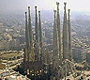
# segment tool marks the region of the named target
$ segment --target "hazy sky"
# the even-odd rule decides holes
[[[16,11],[25,11],[26,10],[28,5],[30,5],[32,10],[34,10],[34,6],[37,5],[40,11],[41,10],[52,10],[56,8],[56,1],[60,2],[60,10],[63,10],[63,5],[64,7],[63,3],[66,2],[67,2],[67,8],[71,8],[72,11],[75,11],[73,10],[78,11],[90,11],[90,0],[0,0],[0,13],[4,12],[8,12],[6,11],[10,12],[13,11],[11,12]]]

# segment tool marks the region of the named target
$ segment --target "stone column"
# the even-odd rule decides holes
[[[68,46],[69,44],[69,52],[68,57],[69,55],[69,60],[72,61],[72,49],[71,36],[71,29],[70,16],[70,9],[68,9],[68,32],[69,42]]]
[[[68,59],[68,37],[67,33],[68,33],[67,20],[66,7],[66,3],[64,3],[64,14],[63,27],[63,59]]]
[[[26,46],[25,50],[27,58],[26,59],[28,62],[29,60],[29,56],[27,55],[29,55],[28,51],[29,47],[29,34],[27,22],[27,12],[25,12],[25,34],[26,42]]]
[[[38,11],[39,17],[39,40],[40,52],[40,58],[42,61],[42,35],[41,22],[41,16],[40,11]]]
[[[61,45],[61,30],[60,23],[60,19],[59,8],[59,4],[60,3],[56,2],[57,6],[57,25],[58,37],[58,43],[59,47],[58,45],[59,52],[59,56],[60,64],[62,63],[62,58]]]
[[[37,6],[35,6],[35,54],[36,60],[40,60],[40,51],[39,38],[39,30],[38,25],[37,12]]]
[[[54,10],[54,22],[53,35],[53,58],[54,70],[57,66],[58,68],[59,60],[58,56],[59,52],[58,54],[59,49],[58,51],[58,45],[57,40],[58,42],[57,37],[58,37],[57,34],[57,21],[56,14],[56,10]]]
[[[38,28],[37,17],[37,6],[35,6],[35,38],[38,43]]]
[[[30,6],[28,6],[28,22],[29,34],[29,48],[32,42],[33,37],[32,36],[32,28],[31,21],[30,10]]]
[[[28,67],[27,62],[28,60],[29,62],[28,52],[29,54],[28,50],[29,46],[29,36],[27,23],[27,12],[25,12],[25,34],[26,46],[24,50],[24,66],[25,74]]]
[[[29,56],[28,54],[29,58],[29,61],[34,61],[35,57],[34,54],[35,56],[33,46],[33,35],[31,22],[30,10],[30,6],[28,6],[28,24],[29,36],[29,51],[28,49],[29,53]]]
[[[26,59],[27,51],[26,53],[27,43],[27,38],[26,40],[27,36],[27,12],[25,12],[25,34],[26,46],[24,49],[24,65],[23,63],[24,67],[24,71],[26,74]]]

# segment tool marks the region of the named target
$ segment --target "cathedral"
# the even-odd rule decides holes
[[[31,16],[30,10],[30,6],[28,6],[28,12],[25,12],[25,33],[26,45],[24,49],[24,54],[23,67],[22,67],[24,70],[25,75],[26,75],[33,80],[60,80],[64,79],[62,80],[67,80],[66,77],[71,75],[71,73],[74,77],[75,73],[75,68],[72,56],[72,47],[71,40],[72,42],[71,37],[71,31],[70,14],[70,9],[68,9],[68,13],[67,14],[66,5],[68,3],[64,3],[64,9],[63,26],[63,33],[61,33],[61,28],[60,17],[59,8],[59,4],[60,3],[56,2],[57,8],[58,9],[53,11],[54,13],[54,19],[53,23],[54,21],[53,28],[53,37],[52,54],[48,49],[48,44],[45,45],[43,41],[42,30],[41,19],[41,15],[40,11],[37,11],[37,6],[35,6],[35,33],[32,29]],[[50,56],[52,56],[50,54],[54,55],[53,56],[51,61],[50,59]]]

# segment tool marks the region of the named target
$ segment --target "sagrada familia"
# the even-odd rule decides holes
[[[72,56],[72,52],[71,35],[71,31],[70,14],[70,9],[68,9],[68,15],[66,9],[66,4],[68,3],[64,3],[64,9],[63,26],[63,33],[62,33],[63,35],[61,36],[61,28],[60,17],[59,8],[59,4],[60,3],[56,2],[57,8],[57,10],[54,10],[54,16],[53,33],[53,44],[52,48],[53,47],[52,51],[54,52],[50,53],[54,56],[52,58],[50,61],[50,56],[51,56],[47,46],[48,46],[48,44],[46,45],[44,44],[43,39],[42,33],[41,20],[41,15],[39,10],[37,13],[37,6],[35,6],[35,33],[32,29],[31,17],[30,10],[30,6],[28,6],[28,16],[26,11],[25,13],[25,31],[26,45],[24,51],[24,58],[23,65],[24,73],[33,80],[63,80],[61,79],[66,80],[66,77],[72,74],[73,76],[75,72],[75,68]]]

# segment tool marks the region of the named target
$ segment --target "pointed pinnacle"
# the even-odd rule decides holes
[[[25,12],[25,15],[27,15],[27,12]]]
[[[65,7],[67,3],[65,1],[64,3]]]
[[[56,5],[59,5],[59,2],[56,2]]]
[[[30,6],[28,6],[28,9],[30,9]]]
[[[70,13],[70,9],[68,9],[68,13]]]
[[[40,16],[40,12],[42,11],[38,11],[38,12]]]
[[[56,13],[56,10],[54,10],[54,13]]]
[[[35,6],[35,9],[37,9],[37,6]]]

